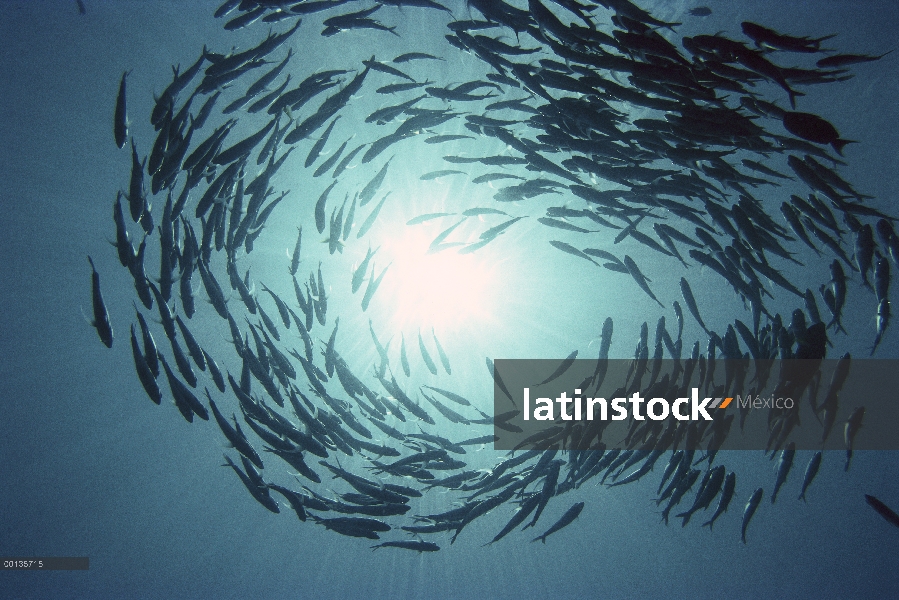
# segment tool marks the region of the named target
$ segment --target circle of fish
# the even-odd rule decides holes
[[[831,316],[827,328],[840,332],[849,269],[875,290],[878,305],[875,350],[889,322],[889,259],[899,259],[892,218],[881,213],[836,172],[846,141],[825,118],[795,110],[806,86],[851,78],[847,66],[881,57],[832,54],[810,69],[781,67],[775,62],[783,56],[820,55],[822,38],[788,36],[749,22],[741,24],[745,40],[716,35],[678,36],[676,23],[663,22],[626,0],[608,0],[593,8],[573,0],[529,1],[526,9],[498,0],[467,0],[468,21],[433,0],[386,0],[368,9],[344,0],[285,2],[226,1],[215,13],[227,30],[258,29],[257,43],[224,55],[204,46],[196,61],[176,74],[155,103],[150,119],[158,134],[143,159],[131,137],[132,171],[127,191],[120,192],[114,205],[118,258],[134,277],[135,292],[144,310],[157,312],[167,341],[160,344],[139,307],[130,338],[138,378],[154,403],[170,395],[186,421],[214,419],[235,451],[224,458],[255,499],[275,514],[283,507],[340,534],[377,540],[396,528],[414,535],[376,544],[426,552],[440,549],[422,536],[452,531],[452,542],[471,521],[506,503],[518,508],[492,544],[526,521],[533,526],[550,501],[600,476],[619,484],[639,480],[665,452],[671,453],[659,488],[664,520],[700,480],[692,507],[678,515],[684,519],[718,501],[709,526],[730,506],[737,477],[706,452],[707,470],[694,469],[693,452],[661,444],[649,450],[565,451],[565,433],[553,450],[519,452],[484,470],[467,469],[465,448],[491,443],[494,420],[446,385],[405,389],[393,371],[411,372],[404,339],[397,367],[369,324],[378,359],[371,374],[352,369],[340,353],[339,316],[329,309],[324,263],[376,227],[391,229],[402,224],[379,222],[390,161],[384,151],[499,140],[508,150],[498,156],[443,156],[448,165],[473,164],[491,168],[470,183],[495,186],[495,206],[459,206],[457,212],[419,215],[409,225],[455,214],[484,224],[473,236],[453,238],[458,222],[435,237],[429,250],[475,253],[530,216],[559,234],[550,246],[619,276],[664,307],[633,258],[575,242],[600,231],[630,238],[674,264],[698,263],[715,272],[749,306],[749,326],[737,318],[721,337],[705,324],[687,278],[681,278],[682,301],[709,338],[708,357],[791,358],[807,336],[825,332],[815,293],[798,289],[767,260],[796,261],[788,249],[802,243],[833,263],[819,294]],[[351,70],[312,70],[315,61],[299,60],[301,35],[340,39],[359,29],[373,48],[396,31],[403,14],[396,7],[427,11],[431,22],[447,29],[440,55],[410,50],[385,63],[372,56]],[[274,189],[271,181],[282,168],[333,178],[294,210],[298,239],[284,261],[292,299],[249,277],[251,253],[275,210],[291,193]],[[387,270],[370,249],[354,271],[339,273],[366,312]],[[427,63],[475,58],[483,63],[484,79],[446,83],[420,79]],[[352,120],[352,97],[364,91],[398,101],[352,123],[353,136],[339,144],[332,134],[339,119]],[[212,356],[187,326],[201,314],[234,345],[235,356]],[[774,207],[749,192],[762,185],[777,186],[788,180],[800,181],[809,192]],[[410,515],[410,499],[450,489],[457,506],[439,514]],[[451,362],[435,333],[427,344],[419,333],[421,358],[431,374],[452,373]],[[337,209],[328,196],[353,166],[371,178]],[[122,77],[113,120],[117,147],[128,145],[127,72]],[[684,312],[676,299],[677,340],[659,323],[655,348],[681,359]],[[104,345],[114,344],[97,272],[93,269],[94,321]],[[764,307],[764,295],[803,299],[788,326]],[[328,253],[307,276],[298,274],[311,238],[326,234]],[[439,435],[439,421],[483,428],[483,434],[457,443]],[[567,201],[538,217],[528,199],[561,194]],[[775,496],[793,462],[793,445],[784,445],[774,489]],[[576,520],[585,504],[578,501],[535,542]],[[743,514],[743,534],[763,495],[762,487],[752,492]],[[420,174],[421,181],[471,175],[450,167]],[[820,451],[807,467],[801,498],[821,465]],[[613,326],[610,317],[603,328],[601,358],[607,358]],[[339,456],[354,457],[375,474],[341,466]],[[636,357],[649,356],[648,327],[644,324]],[[764,99],[755,85],[765,84],[781,98]],[[196,274],[210,307],[194,298]],[[341,494],[331,492],[325,476],[340,480]],[[854,247],[854,261],[843,248],[848,238]],[[240,365],[237,377],[219,364]],[[148,245],[159,258],[151,268]],[[355,212],[368,205],[359,226]],[[787,227],[771,215],[779,208]],[[690,361],[701,359],[696,341]],[[137,250],[130,240],[143,230]]]

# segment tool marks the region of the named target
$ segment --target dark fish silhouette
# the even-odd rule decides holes
[[[865,498],[867,503],[888,522],[899,528],[899,514],[896,513],[880,500],[873,496],[865,494]]]
[[[746,544],[746,530],[760,503],[763,495],[763,488],[758,488],[753,493],[746,505],[744,510],[741,529],[741,539],[744,544]]]
[[[829,122],[814,114],[798,112],[786,112],[783,117],[783,126],[791,133],[803,139],[825,145],[831,145],[842,157],[842,150],[845,145],[851,143],[858,143],[853,140],[845,140],[841,139],[835,127]]]
[[[389,541],[370,547],[374,550],[381,548],[388,547],[399,548],[421,552],[432,552],[439,551],[440,547],[436,543],[417,540],[402,540],[400,541]]]
[[[824,68],[841,67],[866,62],[876,61],[891,53],[893,50],[880,55],[835,54],[816,61],[816,66],[820,68]]]
[[[92,269],[92,294],[93,320],[91,323],[95,328],[102,342],[110,349],[113,343],[113,331],[105,304],[102,295],[100,287],[100,279],[93,262],[92,258],[88,256],[89,261]]]
[[[560,530],[573,522],[583,510],[585,504],[583,501],[575,504],[552,526],[543,534],[533,539],[532,542],[540,540],[543,544],[548,536]]]
[[[805,473],[801,491],[798,499],[806,501],[806,493],[808,488],[816,476],[820,467],[822,456],[822,452],[818,451],[813,456],[808,465]]]
[[[127,71],[122,74],[116,104],[114,118],[114,136],[117,147],[121,149],[125,146],[128,136],[128,122],[126,100],[126,79],[131,71]]]

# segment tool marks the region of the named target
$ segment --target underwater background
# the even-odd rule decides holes
[[[641,482],[608,490],[592,481],[547,508],[541,532],[575,500],[587,503],[578,520],[540,545],[516,534],[482,548],[509,519],[508,505],[479,518],[450,546],[448,533],[431,537],[442,551],[422,554],[387,547],[372,553],[367,542],[337,535],[291,514],[272,515],[252,499],[231,470],[219,467],[226,442],[214,424],[185,422],[166,399],[160,408],[149,402],[135,375],[126,337],[135,293],[129,273],[116,265],[111,207],[118,189],[127,189],[131,157],[112,143],[112,117],[121,74],[128,69],[128,115],[142,154],[150,152],[152,99],[171,81],[171,65],[189,66],[204,46],[221,53],[258,42],[269,26],[229,32],[212,16],[219,2],[87,2],[84,16],[73,2],[0,2],[0,291],[3,309],[0,352],[0,556],[89,556],[88,572],[0,572],[0,598],[197,597],[445,598],[632,597],[895,597],[899,592],[899,533],[865,504],[864,493],[899,506],[896,452],[857,452],[849,472],[843,472],[843,453],[827,453],[805,504],[795,499],[810,452],[799,452],[779,503],[764,502],[753,519],[746,546],[740,542],[740,517],[751,490],[774,483],[773,462],[760,451],[722,452],[716,460],[738,472],[735,500],[713,529],[662,523],[653,500],[660,468]],[[482,296],[469,312],[447,315],[419,309],[433,299],[389,273],[368,312],[341,320],[342,352],[357,363],[375,360],[366,325],[370,317],[383,341],[400,332],[413,349],[416,332],[435,329],[453,364],[452,388],[483,396],[482,411],[492,412],[492,393],[483,358],[563,358],[576,348],[591,357],[605,317],[616,320],[612,356],[628,358],[644,321],[652,326],[664,311],[627,279],[552,249],[534,219],[526,219],[478,253],[464,266],[487,273]],[[842,176],[874,199],[870,204],[893,215],[899,188],[899,70],[895,54],[853,67],[854,79],[806,88],[799,109],[823,115],[849,140]],[[737,37],[741,21],[754,21],[785,33],[818,37],[837,33],[824,44],[841,52],[880,54],[899,46],[899,6],[891,2],[709,2],[710,17],[689,17],[685,1],[641,5],[665,21],[683,21],[677,36],[718,32]],[[447,15],[432,10],[384,6],[376,15],[400,34],[364,30],[319,37],[321,16],[309,15],[289,43],[305,72],[326,68],[354,69],[374,52],[382,61],[412,49],[445,57],[447,61],[408,69],[443,84],[481,78],[484,63],[445,44]],[[463,195],[468,206],[490,205],[492,193],[451,178],[422,183],[420,173],[454,167],[420,151],[420,145],[397,146],[385,188],[393,192],[369,241],[388,250],[416,215],[452,209]],[[302,221],[306,257],[323,253],[310,219],[322,182],[312,184],[298,158],[277,175],[279,188],[292,190],[254,250],[253,277],[266,282],[282,276]],[[875,334],[875,300],[854,278],[842,319],[849,336],[837,335],[828,356],[867,357]],[[697,265],[669,272],[646,251],[632,250],[666,308],[680,296],[676,281],[686,276],[698,298],[713,297],[721,282]],[[360,300],[343,289],[369,245],[356,241],[329,263],[330,312],[350,311]],[[96,263],[117,341],[111,350],[104,349],[90,323],[90,273],[85,254]],[[389,102],[368,83],[346,108],[330,145],[354,133],[354,123]],[[712,329],[749,314],[728,289],[719,303],[701,301],[703,316]],[[807,251],[808,267],[786,266],[789,277],[801,290],[828,281],[827,263]],[[194,332],[211,352],[227,353],[229,334],[220,322],[199,321]],[[415,514],[451,508],[436,491],[412,505]],[[876,357],[899,359],[896,329],[888,328]],[[487,468],[504,453],[471,448],[471,468]],[[360,187],[376,172],[374,163],[343,174]],[[685,339],[704,339],[695,322],[687,317]],[[430,239],[453,221],[420,225]],[[202,287],[197,293],[198,312],[211,315]],[[462,142],[439,149],[443,155],[466,152]],[[459,19],[469,18],[465,6],[447,3]],[[331,331],[331,322],[316,331],[316,344]],[[314,269],[318,258],[303,261],[300,274]],[[248,136],[265,122],[256,120],[240,133]],[[786,101],[773,85],[766,98]],[[467,432],[458,427],[446,434],[460,440]],[[794,305],[770,304],[786,316]],[[440,133],[466,133],[456,124]]]

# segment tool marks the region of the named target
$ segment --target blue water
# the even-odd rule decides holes
[[[367,543],[333,534],[288,512],[273,516],[252,499],[231,471],[220,468],[225,441],[214,424],[186,423],[166,399],[161,408],[149,403],[135,376],[127,339],[134,286],[107,241],[114,235],[110,209],[117,189],[127,187],[131,156],[112,144],[112,113],[121,72],[130,68],[128,110],[141,155],[150,150],[152,98],[171,80],[170,64],[190,65],[204,44],[218,52],[254,44],[268,27],[230,33],[210,17],[217,3],[151,2],[85,2],[88,14],[80,16],[73,1],[0,3],[0,292],[3,306],[0,350],[0,555],[89,556],[92,568],[85,572],[0,572],[0,598],[185,598],[312,597],[316,598],[745,597],[874,598],[899,596],[899,533],[864,503],[866,492],[899,507],[896,453],[858,452],[849,473],[843,473],[843,454],[828,454],[804,504],[795,500],[809,453],[800,453],[777,505],[765,501],[752,521],[745,547],[739,540],[741,510],[753,488],[773,486],[773,465],[759,452],[721,454],[718,460],[738,472],[736,498],[713,530],[662,524],[652,501],[659,476],[608,491],[591,483],[551,503],[538,529],[547,527],[575,501],[587,502],[579,521],[540,544],[528,543],[532,536],[512,535],[492,547],[481,548],[509,519],[508,505],[472,523],[451,547],[448,535],[433,536],[443,550],[422,555],[400,550],[370,551]],[[491,269],[493,285],[478,315],[446,321],[426,312],[412,320],[391,310],[404,288],[386,286],[368,313],[341,318],[341,349],[362,366],[375,357],[366,327],[370,316],[382,342],[401,331],[411,359],[418,359],[416,332],[434,326],[453,363],[453,387],[482,398],[481,408],[491,410],[483,358],[562,358],[576,348],[591,356],[604,318],[615,318],[614,356],[630,356],[643,320],[653,326],[662,310],[627,280],[551,249],[545,229],[525,220],[475,255]],[[826,116],[852,144],[845,149],[849,166],[840,172],[880,208],[894,213],[899,186],[897,56],[856,67],[852,81],[807,87],[800,109]],[[739,23],[748,19],[796,35],[840,34],[825,45],[851,53],[881,53],[899,46],[899,6],[889,2],[711,3],[712,17],[686,19],[687,3],[660,3],[654,14],[666,20],[687,19],[677,33],[739,33]],[[447,63],[408,65],[409,72],[447,84],[483,76],[481,62],[458,55],[442,41],[446,15],[422,9],[383,7],[376,15],[400,34],[346,32],[325,40],[318,35],[321,17],[307,17],[293,42],[303,73],[324,68],[355,68],[373,53],[384,60],[411,49],[448,56]],[[440,162],[440,154],[481,153],[463,144],[428,150],[406,142],[345,176],[362,186],[386,157],[397,154],[385,187],[393,190],[381,222],[401,224],[417,215],[459,206],[490,206],[492,192],[452,177],[424,184],[418,174],[455,166]],[[322,247],[309,220],[322,182],[311,183],[297,158],[295,171],[280,172],[277,185],[292,191],[253,251],[253,279],[280,282],[299,222],[305,220],[303,275],[315,268]],[[854,281],[843,318],[850,337],[838,337],[831,357],[845,351],[866,357],[874,337],[874,298]],[[361,240],[327,263],[331,314],[349,314],[360,298],[347,293],[349,270],[364,254],[369,241]],[[114,349],[106,351],[85,319],[91,303],[87,253],[96,261],[116,335]],[[354,132],[354,121],[397,99],[375,96],[368,81],[331,136],[330,149]],[[683,273],[643,253],[640,263],[667,307],[678,296],[676,282]],[[727,289],[719,302],[702,302],[704,318],[714,328],[745,312]],[[227,330],[211,319],[194,324],[195,333],[217,356],[228,356]],[[808,255],[808,267],[789,272],[800,290],[827,281],[827,263]],[[714,299],[720,280],[694,265],[687,274],[697,295]],[[876,356],[899,359],[899,336],[889,328]],[[370,232],[371,244],[386,243],[410,228],[402,225]],[[412,506],[414,512],[439,512],[448,501],[435,494]],[[499,454],[484,450],[469,456],[475,467],[488,466]],[[686,339],[699,339],[699,331],[687,314]],[[420,226],[432,237],[452,222]],[[379,86],[394,82],[388,75],[371,74]],[[439,133],[465,133],[457,121]],[[199,312],[213,314],[198,290]],[[237,374],[232,357],[218,362]],[[453,5],[457,18],[468,18],[464,7]],[[766,97],[786,101],[769,85]],[[162,198],[155,198],[154,216],[161,215]],[[465,431],[449,429],[446,434],[460,440]],[[390,360],[399,360],[397,335]],[[495,140],[483,153],[502,150]],[[785,315],[794,305],[775,305]],[[373,203],[355,215],[360,222]]]

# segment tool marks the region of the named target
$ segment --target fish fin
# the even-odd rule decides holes
[[[835,151],[841,156],[843,156],[842,148],[846,145],[852,143],[860,143],[855,140],[850,140],[836,139],[831,144]]]
[[[82,316],[86,322],[88,324],[93,327],[95,327],[95,322],[87,316],[85,312],[84,311],[83,307],[79,307],[81,312]]]
[[[793,90],[788,88],[788,92],[791,106],[795,111],[796,107],[796,103],[795,100],[797,96],[805,96],[805,94],[801,92],[797,92]]]

